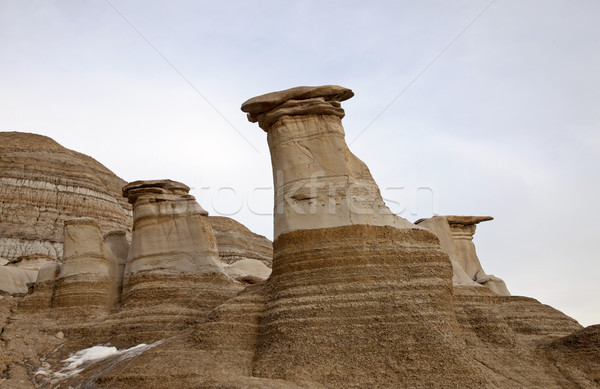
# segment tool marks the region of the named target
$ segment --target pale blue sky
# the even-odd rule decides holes
[[[228,213],[258,233],[272,236],[272,217],[272,196],[272,176],[265,134],[238,109],[243,101],[256,95],[300,85],[338,84],[353,89],[356,97],[344,103],[347,117],[343,120],[351,150],[369,166],[391,208],[412,221],[433,214],[491,215],[497,219],[480,225],[475,241],[485,270],[504,279],[513,294],[532,296],[565,312],[586,325],[600,322],[600,260],[598,252],[600,211],[596,202],[600,197],[600,3],[596,1],[338,1],[76,1],[0,1],[0,130],[28,131],[50,136],[65,146],[93,156],[125,180],[171,178],[194,187],[194,194],[211,214]]]

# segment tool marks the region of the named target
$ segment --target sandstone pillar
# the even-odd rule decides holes
[[[55,296],[53,302],[54,307],[97,307],[104,311],[110,311],[114,306],[116,298],[116,262],[110,259],[106,254],[100,229],[98,223],[92,218],[80,218],[65,221],[64,232],[64,241],[63,260],[59,275],[56,282]]]
[[[473,237],[478,223],[485,221],[493,220],[493,218],[488,216],[462,216],[451,215],[446,216],[454,242],[456,253],[456,257],[461,267],[470,278],[478,283],[483,285],[500,295],[511,296],[503,280],[491,275],[487,275],[483,269],[476,252],[475,246],[473,242]]]
[[[242,110],[266,132],[270,149],[275,187],[274,222],[275,233],[273,271],[265,286],[265,310],[260,321],[258,346],[253,367],[255,376],[284,379],[309,386],[317,382],[329,387],[400,387],[438,385],[442,382],[462,382],[464,386],[477,386],[482,383],[466,361],[452,305],[452,268],[435,235],[391,213],[382,200],[379,190],[366,165],[350,152],[345,142],[341,118],[345,115],[340,102],[351,97],[353,91],[337,86],[294,88],[253,98],[242,104]]]
[[[236,289],[231,287],[233,282],[224,274],[219,257],[215,238],[208,220],[207,213],[189,193],[189,186],[170,180],[134,181],[123,188],[123,194],[133,206],[134,224],[131,244],[125,270],[122,301],[126,307],[145,306],[153,306],[159,304],[178,305],[183,307],[209,309],[231,295]]]
[[[448,255],[451,261],[453,270],[453,284],[458,285],[465,285],[478,286],[478,284],[466,273],[457,256],[455,242],[447,218],[444,216],[436,216],[429,218],[416,220],[415,224],[428,229],[434,233],[439,238],[442,250]]]
[[[345,140],[345,133],[341,121],[345,114],[339,103],[353,96],[353,92],[345,88],[333,86],[292,88],[286,91],[273,93],[248,100],[241,108],[248,113],[249,121],[257,121],[262,129],[266,131],[271,154],[275,192],[274,218],[274,240],[283,233],[304,229],[317,229],[358,224],[395,226],[401,228],[416,228],[411,223],[394,215],[386,206],[367,166],[348,149]]]

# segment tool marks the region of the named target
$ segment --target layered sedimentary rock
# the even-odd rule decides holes
[[[454,286],[454,307],[462,331],[458,334],[466,343],[471,353],[472,361],[482,366],[487,387],[496,388],[534,387],[545,388],[586,387],[600,387],[600,382],[594,382],[593,376],[580,369],[581,366],[558,365],[547,360],[545,346],[554,340],[562,339],[582,329],[576,321],[553,308],[542,304],[532,298],[517,296],[501,296],[484,287],[462,286]],[[587,368],[600,369],[600,359],[588,359]],[[588,343],[584,346],[600,351],[599,344]],[[557,353],[564,357],[561,351]]]
[[[450,259],[434,234],[402,220],[390,221],[391,216],[384,211],[374,215],[359,216],[353,224],[352,204],[356,204],[355,199],[340,206],[341,217],[321,206],[314,209],[315,224],[309,224],[305,212],[312,204],[302,205],[296,193],[313,193],[311,199],[324,198],[317,190],[327,181],[300,180],[304,185],[276,194],[276,203],[283,207],[283,212],[275,217],[277,238],[274,243],[273,272],[267,281],[248,287],[232,299],[214,309],[189,337],[175,338],[160,345],[118,371],[114,370],[97,381],[101,384],[119,382],[122,387],[142,386],[157,382],[161,374],[147,368],[167,354],[177,365],[164,387],[179,385],[206,387],[258,388],[417,387],[557,387],[573,383],[585,386],[594,385],[593,375],[586,371],[600,365],[595,363],[568,362],[564,356],[573,350],[567,347],[550,358],[566,364],[568,372],[556,367],[543,355],[551,339],[560,339],[559,345],[568,343],[570,334],[581,328],[574,320],[530,298],[499,295],[471,280],[455,257],[456,262],[467,282],[453,286],[453,273]],[[307,165],[298,164],[293,148],[307,149],[314,157],[315,137],[329,143],[330,116],[341,114],[335,103],[332,109],[288,110],[293,104],[276,100],[277,96],[267,95],[264,100],[254,99],[258,106],[276,111],[281,105],[289,115],[272,114],[273,118],[262,121],[263,128],[277,127],[282,138],[289,133],[293,139],[272,143],[274,172],[278,171],[277,163],[287,164],[293,181],[299,178],[289,166],[304,170],[336,158],[324,153]],[[307,144],[299,132],[284,130],[291,116],[294,122],[311,121],[307,127],[314,135]],[[596,332],[575,336],[594,356],[599,348],[592,343]],[[319,104],[349,93],[327,87],[328,93]],[[290,182],[274,173],[275,187],[290,188]],[[313,99],[325,89],[303,89],[303,96]],[[456,251],[448,224],[446,242]],[[287,153],[278,153],[279,144],[287,144]],[[373,209],[380,210],[382,202],[375,197]],[[364,222],[372,216],[378,221],[374,226]],[[282,98],[299,97],[285,90]],[[348,190],[340,189],[340,201]],[[349,157],[349,165],[357,162]]]
[[[123,188],[123,194],[133,206],[134,214],[134,227],[128,261],[125,271],[122,301],[126,306],[152,304],[161,301],[187,306],[195,301],[194,305],[211,304],[210,290],[198,289],[205,283],[210,284],[218,296],[224,277],[215,238],[208,220],[208,213],[197,203],[186,185],[171,180],[158,180],[156,181],[137,181],[129,184]],[[206,292],[200,300],[197,295],[201,291]]]
[[[467,275],[457,258],[455,245],[448,221],[444,216],[436,216],[426,219],[419,219],[414,223],[432,231],[439,239],[442,250],[448,255],[452,265],[453,271],[453,283],[456,285],[478,285],[472,278]]]
[[[503,280],[495,276],[486,274],[476,253],[473,237],[477,224],[483,221],[493,220],[493,218],[488,216],[462,216],[450,215],[448,216],[435,216],[431,218],[417,220],[415,223],[430,230],[436,234],[440,240],[443,251],[449,256],[453,267],[453,283],[456,285],[470,285],[472,286],[481,285],[485,286],[499,295],[509,296],[510,294]]]
[[[109,312],[114,308],[118,298],[117,271],[117,264],[115,260],[107,255],[98,223],[94,219],[86,218],[65,220],[64,233],[64,256],[56,282],[53,303],[53,307],[76,307],[97,308],[101,311]]]
[[[272,264],[273,250],[272,242],[263,236],[254,233],[240,223],[232,219],[226,217],[210,216],[209,221],[213,230],[216,240],[220,259],[223,263],[224,271],[233,279],[245,283],[255,283],[267,279],[271,272],[270,268]]]
[[[60,272],[60,263],[56,262],[48,262],[39,269],[33,288],[32,293],[26,296],[21,306],[30,310],[41,310],[51,308],[53,304],[54,295],[56,284],[56,280]]]
[[[510,295],[510,294],[503,280],[492,275],[487,275],[483,269],[477,256],[473,239],[477,224],[483,221],[493,220],[493,217],[461,216],[453,216],[445,216],[450,226],[451,233],[454,241],[458,261],[468,276],[475,280],[476,282],[485,286],[500,295]]]
[[[63,225],[65,220],[80,217],[90,217],[97,220],[103,232],[118,229],[131,230],[130,207],[118,196],[120,189],[125,183],[94,159],[63,147],[51,139],[41,135],[13,132],[0,132],[0,196],[3,200],[0,204],[0,258],[12,260],[24,255],[42,253],[58,261],[62,257]]]
[[[23,255],[13,260],[7,262],[4,266],[11,266],[29,270],[38,270],[44,265],[49,262],[53,262],[52,258],[44,254],[26,254],[28,255]]]
[[[64,220],[80,217],[91,217],[98,221],[103,235],[115,231],[125,231],[126,238],[130,239],[132,224],[132,207],[122,195],[122,188],[126,183],[97,161],[86,155],[63,147],[50,138],[34,134],[14,132],[0,132],[0,196],[3,200],[0,205],[0,265],[27,255],[44,254],[54,261],[60,261],[62,257]],[[236,221],[223,217],[211,217],[210,221],[213,225],[221,260],[228,264],[244,259],[253,259],[261,261],[270,266],[272,255],[272,244],[268,239],[253,233]],[[2,270],[6,282],[0,283],[0,290],[9,293],[25,293],[27,284],[36,274],[25,275],[21,270]],[[125,265],[121,261],[120,269]]]
[[[263,262],[266,266],[270,267],[271,265],[273,254],[272,242],[264,236],[254,233],[242,224],[230,218],[218,216],[209,216],[209,221],[213,230],[217,243],[218,250],[221,261],[226,264],[232,264],[238,261],[245,260],[255,260]]]

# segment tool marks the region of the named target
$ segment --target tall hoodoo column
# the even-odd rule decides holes
[[[231,287],[233,282],[224,274],[219,257],[215,238],[208,220],[207,213],[189,193],[189,187],[181,183],[169,180],[134,181],[123,188],[123,194],[133,206],[134,220],[133,232],[123,282],[123,292],[121,300],[126,307],[154,305],[160,302],[168,304],[197,309],[210,309],[223,300],[230,297],[236,289]]]
[[[345,114],[339,103],[352,97],[354,93],[349,89],[332,85],[317,87],[298,87],[253,98],[242,104],[242,110],[248,113],[249,121],[258,122],[261,128],[266,131],[271,154],[275,191],[274,218],[274,239],[283,233],[296,230],[325,228],[359,224],[395,226],[401,228],[416,228],[411,223],[394,215],[386,206],[367,166],[348,149],[345,140],[345,133],[341,121]]]
[[[474,387],[482,385],[476,370],[467,362],[464,342],[460,337],[452,303],[452,268],[435,235],[391,213],[382,200],[379,189],[365,164],[350,152],[345,141],[341,120],[344,115],[340,102],[354,96],[351,90],[337,86],[294,88],[253,98],[241,105],[251,122],[257,122],[266,133],[270,149],[275,187],[274,224],[275,233],[273,271],[265,286],[265,310],[260,320],[259,343],[254,359],[254,376],[278,378],[308,385],[319,383],[329,387],[363,387],[460,386]]]

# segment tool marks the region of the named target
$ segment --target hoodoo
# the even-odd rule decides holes
[[[452,263],[453,271],[453,283],[456,285],[465,285],[474,286],[481,285],[485,286],[499,295],[511,296],[503,280],[495,276],[486,274],[476,253],[473,237],[477,224],[484,221],[494,220],[489,216],[462,216],[450,215],[448,216],[436,216],[426,219],[419,219],[415,223],[430,230],[436,234],[440,240],[442,250],[447,253]]]
[[[181,183],[169,180],[134,181],[123,188],[123,194],[133,206],[133,228],[132,239],[123,278],[123,290],[121,299],[124,309],[140,308],[156,310],[155,305],[161,306],[173,316],[172,320],[182,321],[187,315],[192,320],[233,296],[240,289],[224,272],[218,253],[216,240],[208,219],[208,214],[189,193],[189,187]]]
[[[452,304],[452,269],[448,256],[442,251],[436,235],[393,214],[386,206],[366,165],[349,151],[341,121],[344,114],[340,102],[354,95],[351,90],[337,86],[295,88],[253,98],[242,105],[251,121],[257,121],[267,135],[271,156],[275,187],[273,272],[266,286],[266,307],[262,319],[254,371],[259,376],[284,379],[296,382],[317,382],[329,386],[392,387],[401,382],[406,386],[429,385],[461,381],[467,386],[477,386],[482,382],[477,367],[468,361],[465,344],[457,337],[458,327]]]
[[[401,228],[416,228],[411,223],[393,214],[386,206],[367,166],[348,149],[341,120],[345,114],[340,102],[353,97],[353,92],[349,89],[331,85],[318,87],[299,87],[255,97],[242,104],[242,110],[248,113],[249,121],[257,121],[262,129],[266,131],[271,155],[275,192],[274,215],[274,239],[284,233],[297,230],[318,229],[351,225],[367,225],[390,226]]]

